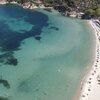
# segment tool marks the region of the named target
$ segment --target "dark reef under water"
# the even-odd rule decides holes
[[[1,95],[0,100],[11,100],[7,97],[2,97]]]
[[[10,87],[10,85],[8,81],[4,79],[0,79],[0,84],[3,84],[8,90]],[[1,100],[1,99],[0,98],[0,100]]]
[[[4,64],[7,64],[16,66],[18,62],[16,58],[14,58],[13,53],[14,52],[6,52],[8,53],[1,54],[0,57],[0,62]]]
[[[6,20],[2,20],[2,17],[0,20],[0,51],[6,53],[1,55],[0,56],[0,63],[12,65],[17,65],[18,61],[13,55],[13,51],[20,50],[20,45],[24,39],[26,39],[32,37],[39,41],[40,41],[42,37],[41,36],[42,30],[44,27],[48,27],[49,25],[48,20],[48,16],[45,14],[37,10],[32,11],[32,10],[23,9],[23,8],[17,5],[6,4],[8,5],[0,5],[0,15],[6,16],[4,17],[8,20],[10,20],[5,17],[8,16],[8,18],[12,19],[16,19],[16,21],[23,19],[23,20],[31,25],[35,25],[31,28],[32,29],[27,31],[25,30],[21,30],[21,32],[15,31],[9,27],[9,26],[6,22]],[[47,29],[52,29],[57,31],[60,29],[54,26],[52,26]],[[17,28],[16,25],[15,28]],[[6,58],[6,63],[5,61]],[[18,27],[20,27],[19,25]],[[14,28],[14,25],[13,26]]]
[[[2,15],[2,11],[1,13],[2,9],[5,14],[5,16],[9,16],[11,18],[19,19],[19,20],[24,18],[25,22],[27,22],[31,24],[32,25],[34,25],[30,31],[24,31],[23,29],[23,35],[22,33],[11,30],[8,25],[7,25],[5,20],[0,20],[0,46],[3,51],[9,51],[18,50],[18,48],[20,45],[22,41],[23,40],[27,38],[32,37],[40,36],[41,32],[42,32],[42,28],[48,26],[48,16],[47,16],[44,14],[38,11],[32,11],[26,10],[21,7],[13,5],[3,5],[5,6],[0,6],[0,12]]]
[[[47,27],[49,25],[47,21],[48,21],[48,16],[38,11],[36,11],[26,10],[19,6],[8,4],[9,5],[0,5],[0,15],[7,16],[9,16],[11,18],[18,19],[16,20],[24,19],[24,21],[29,23],[30,24],[35,26],[31,28],[32,29],[28,31],[24,30],[20,30],[23,31],[23,34],[20,32],[15,31],[10,28],[8,24],[6,24],[6,20],[2,20],[2,17],[0,20],[0,51],[5,53],[1,55],[0,56],[0,63],[12,65],[17,65],[18,61],[17,60],[13,55],[13,51],[18,50],[20,50],[20,45],[23,40],[28,38],[33,37],[37,40],[39,41],[41,38],[40,34],[41,36],[42,29],[43,27]],[[8,18],[7,20],[9,20]]]

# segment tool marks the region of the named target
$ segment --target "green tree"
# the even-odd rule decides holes
[[[98,7],[95,11],[96,16],[100,16],[100,7]]]
[[[53,3],[53,0],[44,0],[45,3]]]
[[[86,9],[85,12],[86,15],[91,15],[89,16],[94,15],[95,15],[95,10],[88,8],[90,9]]]

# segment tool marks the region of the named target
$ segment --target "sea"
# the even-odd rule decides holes
[[[64,17],[58,12],[54,10],[50,12],[46,10],[40,9],[28,10],[30,9],[24,9],[20,6],[11,4],[8,4],[4,5],[0,5],[0,99],[5,98],[5,100],[72,100],[83,77],[84,73],[86,69],[93,61],[94,46],[95,42],[94,40],[94,36],[86,21],[81,20],[73,18]]]

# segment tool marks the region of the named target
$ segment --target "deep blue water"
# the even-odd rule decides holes
[[[4,20],[0,19],[0,41],[3,41],[0,44],[1,47],[3,51],[11,51],[19,49],[20,43],[21,41],[25,39],[33,36],[35,39],[40,40],[41,38],[40,33],[41,35],[42,29],[42,28],[48,26],[48,16],[46,16],[46,15],[42,13],[37,11],[33,11],[25,10],[21,7],[20,7],[13,5],[2,5],[4,6],[0,6],[0,14],[4,15],[2,16],[7,16],[11,18],[13,18],[19,20],[24,19],[24,21],[29,23],[30,24],[34,25],[34,27],[30,28],[32,29],[28,31],[23,29],[22,31],[21,29],[21,33],[19,32],[14,31],[10,29],[8,24],[6,24],[6,20]],[[8,18],[7,20],[9,20]],[[23,31],[23,35],[22,33]]]

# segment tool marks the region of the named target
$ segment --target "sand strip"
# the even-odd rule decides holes
[[[100,96],[100,27],[97,26],[95,22],[95,20],[90,20],[88,21],[90,25],[91,25],[94,30],[95,35],[96,39],[95,57],[93,66],[91,68],[84,78],[84,80],[82,82],[81,87],[80,85],[81,89],[81,90],[79,94],[80,94],[79,99],[80,100],[99,100]]]

